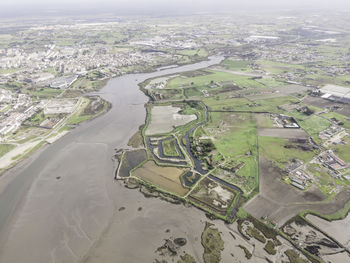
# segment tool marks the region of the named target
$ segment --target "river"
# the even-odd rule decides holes
[[[154,248],[165,236],[165,227],[173,230],[172,234],[181,234],[188,238],[194,256],[199,260],[201,248],[199,237],[202,226],[197,221],[203,219],[203,213],[195,209],[172,205],[157,199],[147,199],[135,190],[129,190],[113,180],[115,167],[112,158],[116,149],[125,147],[129,139],[145,121],[146,112],[144,106],[148,99],[139,89],[137,84],[149,78],[203,68],[219,63],[223,57],[212,57],[209,61],[143,74],[131,74],[112,79],[97,94],[113,104],[111,110],[98,118],[82,124],[67,135],[51,145],[45,147],[19,165],[5,173],[0,180],[0,262],[25,262],[29,263],[54,262],[153,262]],[[138,248],[138,253],[133,249]]]

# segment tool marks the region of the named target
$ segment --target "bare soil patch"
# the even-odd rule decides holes
[[[266,217],[280,225],[298,213],[296,211],[303,210],[294,208],[298,208],[297,204],[304,204],[307,202],[321,201],[325,198],[318,189],[313,189],[306,192],[300,191],[291,186],[286,184],[281,181],[281,178],[284,174],[284,172],[262,156],[259,157],[259,171],[260,183],[259,194],[244,206],[245,209],[256,218]],[[307,206],[312,207],[312,204]]]
[[[350,200],[350,191],[345,191],[341,192],[332,200],[325,202],[322,193],[316,188],[312,188],[307,191],[300,191],[291,186],[284,183],[280,180],[284,172],[269,161],[260,156],[259,161],[259,169],[260,185],[259,194],[247,203],[244,207],[250,214],[257,218],[266,217],[280,226],[284,224],[288,220],[299,213],[305,210],[313,210],[321,214],[332,214],[343,208],[346,203]]]
[[[291,139],[307,139],[309,136],[304,130],[300,129],[296,129],[278,128],[262,128],[258,129],[258,135],[261,136],[273,137]]]
[[[325,108],[334,106],[339,105],[340,105],[339,103],[335,103],[328,100],[323,99],[319,97],[307,96],[303,101],[304,103],[321,108]]]
[[[211,180],[205,177],[200,183],[200,187],[191,193],[190,197],[194,200],[199,202],[209,207],[222,215],[226,215],[227,210],[230,206],[235,197],[235,193],[229,188],[225,186]]]
[[[154,161],[148,161],[139,168],[134,171],[132,175],[137,177],[145,181],[163,189],[170,192],[183,196],[190,190],[183,187],[180,180],[180,177],[186,170],[173,167],[161,167],[156,165]]]
[[[274,89],[284,94],[288,94],[299,93],[307,91],[309,88],[305,86],[292,84],[290,85],[282,86]]]
[[[184,76],[190,78],[201,76],[203,76],[211,74],[210,72],[203,70],[197,70],[195,71],[182,72],[181,75],[182,76]]]
[[[335,111],[337,112],[344,115],[348,117],[350,117],[350,105],[348,104],[340,103],[324,99],[317,97],[307,96],[303,101],[304,103],[321,108],[335,108],[333,107],[339,108]]]

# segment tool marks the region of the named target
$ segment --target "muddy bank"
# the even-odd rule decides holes
[[[335,240],[324,231],[324,229],[318,229],[300,217],[297,216],[291,220],[284,226],[283,225],[282,231],[287,235],[300,247],[306,250],[311,254],[320,258],[326,261],[326,257],[330,258],[330,262],[336,262],[331,259],[336,255],[337,258],[342,258],[341,262],[347,262],[349,258],[345,249],[340,243]]]

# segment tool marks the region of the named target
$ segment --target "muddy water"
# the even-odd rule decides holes
[[[129,139],[144,121],[146,113],[144,108],[147,98],[138,88],[137,83],[149,78],[174,73],[208,67],[221,61],[222,57],[215,57],[208,61],[186,66],[145,74],[127,75],[111,80],[98,94],[112,103],[113,107],[108,113],[92,121],[82,125],[60,140],[47,147],[20,166],[7,172],[0,180],[0,246],[0,262],[25,262],[29,263],[48,262],[112,262],[152,262],[154,258],[154,250],[165,235],[165,228],[169,228],[174,234],[184,236],[193,241],[192,251],[197,260],[201,255],[200,232],[203,228],[199,222],[203,217],[203,213],[195,209],[174,206],[157,199],[146,199],[140,193],[126,189],[112,179],[115,168],[111,158],[116,148],[125,147]],[[118,211],[123,206],[127,209]],[[139,249],[137,256],[134,249]],[[138,212],[138,207],[144,208]]]

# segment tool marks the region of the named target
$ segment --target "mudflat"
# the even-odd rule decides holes
[[[172,131],[174,127],[183,125],[197,119],[196,115],[182,115],[178,113],[182,108],[170,106],[153,106],[151,110],[151,118],[150,123],[145,133],[147,135],[151,135],[165,133]]]
[[[114,181],[115,164],[112,160],[115,150],[126,146],[130,137],[145,120],[146,112],[144,106],[148,98],[139,90],[138,83],[146,79],[167,74],[207,67],[221,61],[222,57],[216,57],[208,61],[182,67],[147,74],[129,75],[110,80],[100,92],[95,93],[112,103],[112,110],[98,118],[83,124],[67,135],[44,149],[31,160],[7,172],[0,182],[6,184],[6,187],[0,186],[0,208],[2,212],[0,220],[0,262],[25,262],[29,263],[46,262],[83,262],[103,237],[113,236],[105,246],[123,244],[131,251],[139,237],[131,235],[128,243],[123,240],[138,220],[138,214],[131,214],[128,219],[131,223],[126,227],[125,222],[117,213],[120,206],[143,206],[146,212],[148,204],[155,212],[149,215],[149,223],[155,223],[159,218],[159,213],[174,217],[173,228],[179,228],[188,219],[175,216],[176,211],[166,203],[168,209],[154,204],[142,197],[134,199],[126,193],[126,189]],[[142,239],[152,243],[159,237],[147,231]],[[147,262],[153,260],[153,250],[141,256]],[[114,253],[106,255],[115,261],[120,255]],[[146,221],[142,227],[148,228]],[[162,203],[158,199],[155,203]]]

